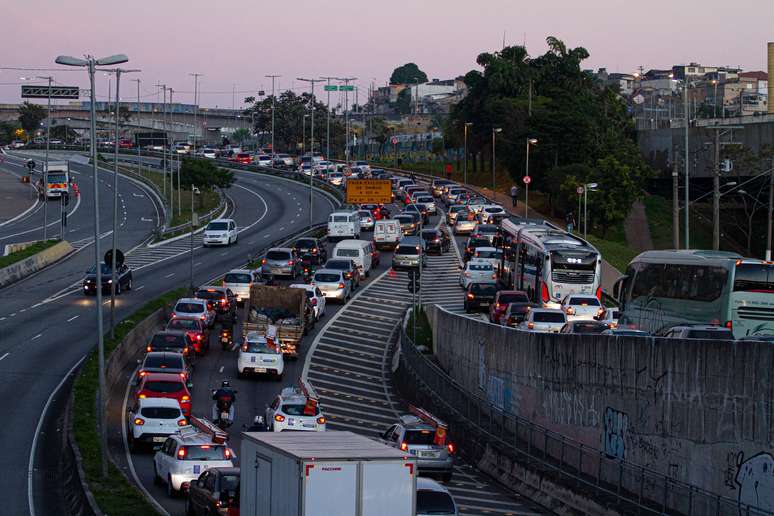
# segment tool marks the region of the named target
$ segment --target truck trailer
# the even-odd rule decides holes
[[[416,480],[417,472],[415,458],[405,453],[363,436],[346,431],[329,431],[325,432],[243,432],[241,449],[240,516],[416,516]]]

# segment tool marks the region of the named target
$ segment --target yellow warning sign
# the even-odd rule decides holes
[[[346,199],[348,204],[385,204],[391,202],[391,181],[388,179],[355,179],[346,181]]]

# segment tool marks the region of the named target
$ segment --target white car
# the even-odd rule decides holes
[[[129,444],[131,450],[135,451],[139,444],[160,444],[166,441],[167,437],[177,432],[182,427],[188,425],[188,421],[183,414],[177,398],[139,398],[134,406],[127,412],[127,436]]]
[[[497,271],[502,261],[503,254],[502,250],[492,247],[476,247],[473,252],[473,258],[487,261],[492,264],[494,270]]]
[[[250,288],[252,284],[260,279],[260,271],[256,271],[248,269],[234,269],[225,274],[222,282],[222,286],[230,289],[236,297],[237,304],[242,306],[245,300],[249,299],[250,293]]]
[[[351,297],[352,291],[352,284],[351,280],[345,278],[343,271],[331,269],[318,269],[315,274],[312,283],[315,286],[322,292],[325,298],[330,298],[344,304]]]
[[[370,231],[374,229],[375,222],[373,218],[373,214],[368,210],[360,210],[357,212],[360,218],[360,226],[362,230],[366,231]]]
[[[212,327],[215,321],[216,315],[214,309],[210,309],[206,300],[195,298],[183,298],[178,300],[171,314],[171,318],[198,318],[202,320],[207,327]]]
[[[620,315],[620,308],[615,308],[607,307],[604,316],[598,319],[600,321],[607,324],[610,329],[616,329],[618,326],[618,322]]]
[[[448,489],[436,481],[430,478],[418,476],[417,481],[416,512],[416,516],[458,516],[459,512],[458,508],[453,498]]]
[[[183,490],[187,489],[192,481],[198,478],[203,471],[210,468],[227,467],[234,467],[233,459],[234,455],[233,451],[226,445],[224,440],[214,438],[209,434],[199,431],[195,428],[190,426],[181,428],[180,433],[169,436],[154,457],[154,484],[166,484],[169,497],[175,497]]]
[[[332,172],[328,175],[328,179],[329,183],[335,186],[341,186],[343,181],[344,181],[344,177],[342,173],[340,172]]]
[[[272,165],[272,158],[268,155],[263,154],[259,154],[254,157],[253,162],[259,166],[267,166],[267,167]]]
[[[494,245],[495,238],[497,237],[499,230],[498,226],[491,224],[477,224],[471,234],[471,236],[476,237],[485,238],[489,240],[490,244]]]
[[[312,165],[308,163],[304,163],[299,167],[298,171],[299,173],[308,177],[314,173]]]
[[[206,247],[210,245],[224,245],[229,246],[238,242],[238,231],[236,223],[233,219],[214,219],[206,227],[203,233],[202,245]]]
[[[600,302],[595,296],[587,295],[581,295],[573,294],[565,297],[561,304],[561,310],[566,313],[568,321],[579,320],[600,320],[605,314],[605,309]]]
[[[517,326],[518,329],[541,333],[559,333],[564,325],[567,321],[565,313],[562,310],[556,309],[534,308],[528,311],[527,317]]]
[[[454,233],[458,235],[463,234],[471,234],[475,229],[478,223],[474,220],[469,220],[466,218],[460,218],[458,217],[454,226]]]
[[[293,431],[326,431],[326,421],[316,400],[312,400],[300,389],[293,387],[287,387],[275,398],[271,405],[267,407],[265,420],[270,431],[279,432],[288,430]]]
[[[206,148],[201,148],[196,154],[201,157],[209,159],[215,159],[217,156],[216,150],[212,148],[210,148],[204,147]]]
[[[277,381],[282,380],[284,369],[284,358],[279,346],[269,342],[265,336],[256,332],[249,332],[246,336],[240,348],[237,363],[238,376],[242,378],[248,374],[260,374],[273,375]]]
[[[437,207],[435,201],[433,197],[429,195],[419,195],[414,198],[414,203],[427,210],[429,215],[437,215]]]
[[[273,160],[273,165],[282,168],[291,168],[294,164],[294,159],[290,155],[286,154],[275,154]]]
[[[502,206],[498,205],[486,205],[478,212],[478,216],[479,222],[483,224],[490,223],[490,217],[500,217],[508,215]]]
[[[290,284],[289,288],[297,288],[305,290],[308,301],[312,306],[314,310],[316,320],[320,319],[325,315],[326,305],[326,300],[322,291],[316,286],[308,284]]]
[[[497,276],[491,263],[487,260],[473,258],[467,262],[460,275],[459,284],[466,290],[471,283],[496,283]]]

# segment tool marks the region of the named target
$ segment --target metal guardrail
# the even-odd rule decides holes
[[[710,492],[637,464],[619,459],[533,423],[525,418],[503,411],[487,400],[466,390],[443,371],[440,367],[418,351],[403,328],[400,337],[400,364],[395,374],[396,384],[404,397],[426,408],[449,423],[450,432],[459,449],[466,453],[475,464],[488,451],[505,456],[525,467],[589,497],[603,505],[618,510],[623,514],[715,515],[770,516],[774,514]]]
[[[214,187],[219,196],[219,204],[207,213],[198,217],[199,227],[203,226],[220,214],[225,208],[227,201],[226,196],[220,188]],[[169,235],[190,227],[193,228],[193,221],[189,221],[172,227],[168,227],[161,231],[159,236],[162,238],[167,235]]]

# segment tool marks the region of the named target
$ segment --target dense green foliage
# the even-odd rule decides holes
[[[590,54],[582,47],[569,49],[559,39],[548,37],[549,52],[532,59],[523,46],[506,47],[500,52],[479,54],[477,62],[484,71],[472,70],[463,78],[470,92],[454,109],[446,126],[447,145],[462,147],[464,123],[472,122],[468,134],[468,148],[473,160],[475,174],[477,161],[490,161],[492,128],[503,128],[498,138],[497,159],[508,168],[513,180],[519,182],[525,171],[527,140],[532,137],[539,141],[530,148],[529,172],[533,179],[531,186],[547,193],[554,214],[560,214],[577,207],[576,186],[591,182],[599,183],[599,191],[593,193],[589,203],[590,220],[605,233],[608,228],[621,222],[652,172],[641,156],[634,139],[634,129],[624,103],[615,91],[596,82],[593,77],[581,69],[581,64]]]
[[[425,72],[421,71],[415,63],[411,62],[395,68],[390,78],[390,84],[397,84],[422,83],[428,82],[428,78]]]
[[[24,101],[24,103],[19,106],[18,110],[19,114],[18,119],[21,126],[26,132],[32,134],[35,130],[40,129],[40,122],[46,118],[46,110],[41,106]]]
[[[185,188],[189,188],[189,185],[194,185],[200,189],[209,190],[216,186],[224,189],[229,187],[234,183],[235,179],[233,172],[229,170],[219,168],[210,161],[201,159],[188,158],[184,158],[181,165],[180,174],[181,185]]]

